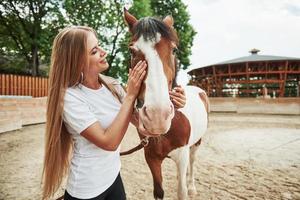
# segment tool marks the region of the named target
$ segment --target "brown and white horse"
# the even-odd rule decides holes
[[[141,60],[146,60],[148,64],[147,74],[138,97],[138,101],[137,105],[139,114],[139,125],[138,130],[140,138],[150,137],[148,146],[144,146],[145,158],[153,176],[154,190],[154,199],[163,199],[164,193],[162,186],[162,180],[161,165],[163,160],[168,157],[174,160],[177,166],[178,172],[178,199],[188,199],[188,193],[195,194],[196,190],[194,182],[193,164],[195,159],[195,154],[199,146],[201,139],[207,128],[208,120],[208,99],[205,92],[198,87],[190,86],[185,86],[186,100],[186,104],[184,108],[175,110],[169,96],[169,91],[172,87],[175,78],[176,68],[175,56],[173,52],[178,43],[177,35],[173,27],[173,21],[172,17],[168,16],[162,21],[151,17],[148,17],[138,20],[125,9],[125,18],[132,36],[129,46],[131,53],[131,66],[135,66],[136,63]],[[189,170],[188,185],[186,178],[188,167],[189,165]],[[145,133],[145,129],[149,135],[143,135],[140,133]]]

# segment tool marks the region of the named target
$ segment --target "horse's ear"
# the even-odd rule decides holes
[[[164,23],[170,27],[173,27],[174,21],[172,16],[168,15],[169,16],[166,16],[163,20]]]
[[[138,20],[132,15],[128,12],[128,11],[124,6],[124,18],[126,22],[129,27],[130,32],[132,32],[132,29],[134,25]]]

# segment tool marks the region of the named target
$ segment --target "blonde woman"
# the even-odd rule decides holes
[[[146,72],[147,65],[145,61],[139,62],[129,74],[126,94],[116,80],[99,74],[108,68],[108,64],[106,60],[107,53],[100,47],[94,30],[88,27],[80,26],[73,26],[63,29],[56,37],[53,44],[51,60],[50,82],[47,109],[46,136],[45,153],[43,173],[43,199],[49,199],[58,189],[64,177],[68,175],[67,184],[64,199],[122,200],[126,198],[124,188],[120,174],[120,165],[119,146],[131,120],[133,111],[133,105]],[[171,95],[177,107],[182,107],[185,103],[185,98],[180,88],[176,94]]]

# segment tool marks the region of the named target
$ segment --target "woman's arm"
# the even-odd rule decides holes
[[[111,125],[106,129],[102,128],[99,122],[96,122],[83,131],[81,135],[91,142],[100,147],[106,150],[113,151],[117,149],[127,130],[133,111],[133,105],[141,85],[146,73],[146,66],[147,68],[146,62],[139,62],[133,70],[129,72],[129,77],[128,81],[127,94],[123,102],[119,112],[116,117],[113,121]]]

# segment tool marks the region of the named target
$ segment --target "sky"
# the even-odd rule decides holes
[[[179,72],[177,80],[179,84],[184,85],[189,81],[186,72],[193,69],[240,57],[249,56],[249,50],[255,48],[260,50],[259,54],[264,55],[270,55],[292,57],[300,58],[300,0],[182,0],[186,5],[191,18],[190,22],[198,34],[194,38],[192,53],[190,57],[191,65],[187,70]]]

